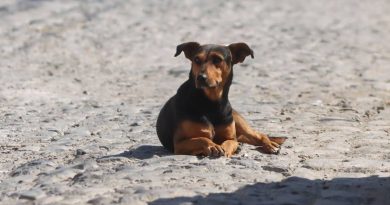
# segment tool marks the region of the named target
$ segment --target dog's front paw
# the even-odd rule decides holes
[[[280,150],[280,145],[276,142],[270,140],[267,136],[263,136],[262,141],[262,146],[261,150],[266,153],[271,154],[278,154]]]
[[[225,152],[221,146],[216,144],[210,144],[210,145],[204,148],[203,155],[213,157],[220,157],[225,155]]]

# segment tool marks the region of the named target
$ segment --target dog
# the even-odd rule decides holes
[[[211,44],[201,45],[196,42],[187,42],[177,46],[176,50],[175,57],[179,56],[183,51],[186,58],[191,61],[191,68],[188,80],[183,83],[178,89],[176,94],[168,100],[161,110],[158,117],[156,127],[158,138],[164,147],[175,154],[186,155],[197,155],[215,157],[225,156],[230,158],[237,150],[240,142],[249,144],[261,147],[261,152],[272,154],[277,154],[280,149],[280,145],[284,142],[286,138],[280,137],[271,138],[266,135],[252,129],[240,114],[232,108],[228,96],[233,77],[233,65],[243,62],[247,56],[255,57],[252,50],[246,43],[234,43],[226,46]]]

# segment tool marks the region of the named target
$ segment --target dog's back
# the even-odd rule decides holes
[[[174,144],[173,139],[174,131],[176,126],[175,111],[175,103],[176,95],[175,95],[168,100],[160,112],[157,120],[156,129],[158,137],[163,146],[167,149],[172,152],[174,152]]]

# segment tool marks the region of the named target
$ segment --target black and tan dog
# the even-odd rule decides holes
[[[249,54],[253,59],[253,51],[244,43],[235,43],[228,46],[212,45],[201,45],[196,42],[188,42],[177,46],[175,57],[183,51],[185,55],[192,63],[191,69],[188,80],[182,84],[175,95],[171,97],[162,109],[158,117],[157,124],[157,133],[160,140],[164,147],[176,154],[214,156],[225,156],[229,157],[235,153],[238,147],[238,142],[248,143],[257,146],[261,146],[262,151],[268,153],[278,153],[281,144],[284,142],[285,138],[270,138],[263,134],[253,130],[243,118],[232,108],[228,98],[229,89],[232,82],[233,74],[233,65],[242,62]]]

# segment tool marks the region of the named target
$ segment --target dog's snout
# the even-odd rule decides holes
[[[206,82],[207,78],[207,75],[203,73],[202,73],[198,75],[197,80],[201,82]]]

